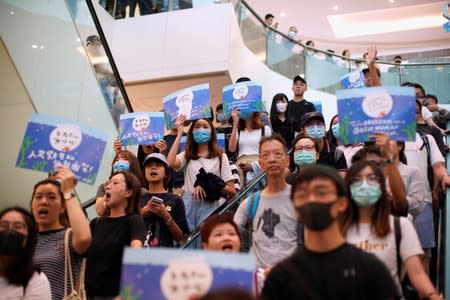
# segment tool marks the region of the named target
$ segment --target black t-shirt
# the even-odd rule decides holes
[[[295,100],[290,100],[288,103],[287,114],[287,118],[291,123],[292,121],[293,127],[295,132],[300,132],[302,128],[301,119],[304,114],[309,112],[313,112],[316,111],[315,105],[307,100],[303,100],[299,102],[293,101]]]
[[[338,171],[347,171],[348,168],[344,153],[341,151],[336,149],[331,145],[329,143],[325,138],[324,141],[324,145],[322,150],[320,153],[319,159],[317,160],[317,164],[322,164],[327,165],[334,168]]]
[[[144,241],[145,233],[145,225],[141,215],[128,215],[116,218],[106,217],[102,217],[96,218],[90,222],[90,226],[92,234],[92,241],[87,253],[87,257],[85,285],[86,291],[88,296],[115,296],[119,294],[123,251],[125,246],[129,246],[132,240],[139,240]]]
[[[280,134],[284,139],[289,150],[291,148],[293,139],[294,139],[294,127],[292,122],[287,118],[283,121],[277,118],[278,119],[273,120],[272,118],[272,126],[273,132]]]
[[[223,127],[219,127],[215,129],[217,133],[223,133],[225,136],[225,148],[224,150],[227,155],[229,160],[235,160],[235,154],[234,152],[230,152],[229,149],[228,145],[232,130],[232,127],[227,127],[221,128]]]
[[[177,195],[170,193],[148,193],[142,197],[139,204],[139,209],[146,205],[149,200],[154,196],[162,199],[166,208],[171,216],[173,220],[184,234],[189,234],[189,228],[186,220],[185,207],[182,198]],[[147,229],[146,238],[144,245],[148,245],[150,247],[174,247],[173,237],[168,227],[160,217],[156,216],[150,216],[148,217],[144,217],[144,221]]]
[[[324,253],[311,252],[302,246],[290,257],[275,266],[269,274],[262,292],[262,299],[266,300],[287,299],[327,299],[358,300],[371,299],[378,300],[399,298],[400,294],[386,266],[372,254],[363,251],[346,243],[332,251]]]
[[[169,191],[173,188],[181,188],[184,184],[184,173],[185,172],[181,171],[178,172],[171,168],[170,169],[170,174]],[[171,149],[175,140],[176,136],[177,135],[169,135],[171,134],[164,136],[164,140],[166,141],[167,147],[167,152]],[[183,137],[187,134],[183,133]],[[166,154],[167,157],[167,153]]]

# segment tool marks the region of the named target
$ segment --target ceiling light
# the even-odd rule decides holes
[[[336,11],[340,8],[339,7],[337,4],[335,5],[331,8],[335,11]]]
[[[32,47],[33,49],[37,49],[39,47],[37,45],[33,44]]]
[[[82,39],[78,38],[77,37],[76,42],[81,42],[81,40]]]
[[[280,17],[285,17],[286,15],[286,13],[284,12],[280,12],[279,16],[280,14]]]
[[[12,11],[11,10],[10,15],[14,15],[14,11]]]
[[[390,3],[394,3],[396,1],[394,0],[389,0]]]
[[[40,49],[44,49],[44,46],[42,45],[41,44]]]

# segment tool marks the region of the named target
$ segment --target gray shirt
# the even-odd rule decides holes
[[[253,221],[252,244],[250,250],[256,257],[257,268],[265,268],[271,266],[289,256],[293,253],[297,246],[297,221],[294,206],[290,198],[291,185],[288,185],[285,189],[276,194],[268,196],[261,194],[257,210]],[[245,224],[247,220],[247,209],[248,197],[240,205],[235,214],[234,219],[240,230],[244,230]]]

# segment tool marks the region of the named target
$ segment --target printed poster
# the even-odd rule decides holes
[[[225,152],[225,134],[223,133],[217,133],[217,143]],[[186,146],[186,144],[187,136],[182,136],[178,150],[177,154],[178,154],[184,151]]]
[[[234,106],[240,111],[241,115],[249,115],[253,112],[259,112],[263,110],[262,93],[262,88],[260,84],[255,82],[249,81],[241,82],[227,86],[223,88],[223,111],[226,115],[230,115]]]
[[[210,99],[209,84],[201,84],[184,89],[173,93],[163,98],[163,104],[165,115],[165,123],[167,129],[171,129],[178,116],[182,114],[186,116],[186,120],[193,120],[207,118],[211,117]]]
[[[382,132],[388,135],[392,140],[403,141],[415,141],[416,124],[415,111],[416,103],[415,90],[410,87],[372,87],[344,90],[340,90],[336,92],[337,100],[337,108],[339,116],[340,139],[344,145],[358,143],[370,140],[372,134],[378,132]]]
[[[17,167],[45,172],[53,172],[56,167],[60,165],[66,165],[77,176],[78,180],[92,185],[95,181],[104,152],[108,135],[96,129],[84,126],[74,122],[51,116],[33,113],[30,119],[24,137],[16,163]]]
[[[362,71],[363,70],[359,70],[348,73],[343,76],[342,76],[340,81],[343,88],[348,89],[365,87],[364,79],[364,75]]]
[[[151,248],[133,249],[128,247],[124,250],[121,284],[121,299],[181,300],[197,299],[208,292],[231,287],[236,288],[252,293],[254,288],[254,272],[256,268],[255,257],[251,254],[179,249],[165,248]]]
[[[137,113],[124,114],[120,115],[120,121],[119,125],[120,139],[123,146],[133,145],[144,145],[153,144],[160,140],[163,140],[164,136],[164,112],[135,112]]]

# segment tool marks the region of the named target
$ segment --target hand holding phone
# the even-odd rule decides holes
[[[151,196],[153,197],[149,200],[152,202],[153,201],[157,203],[163,204],[164,203],[163,199],[160,198],[155,196]]]

